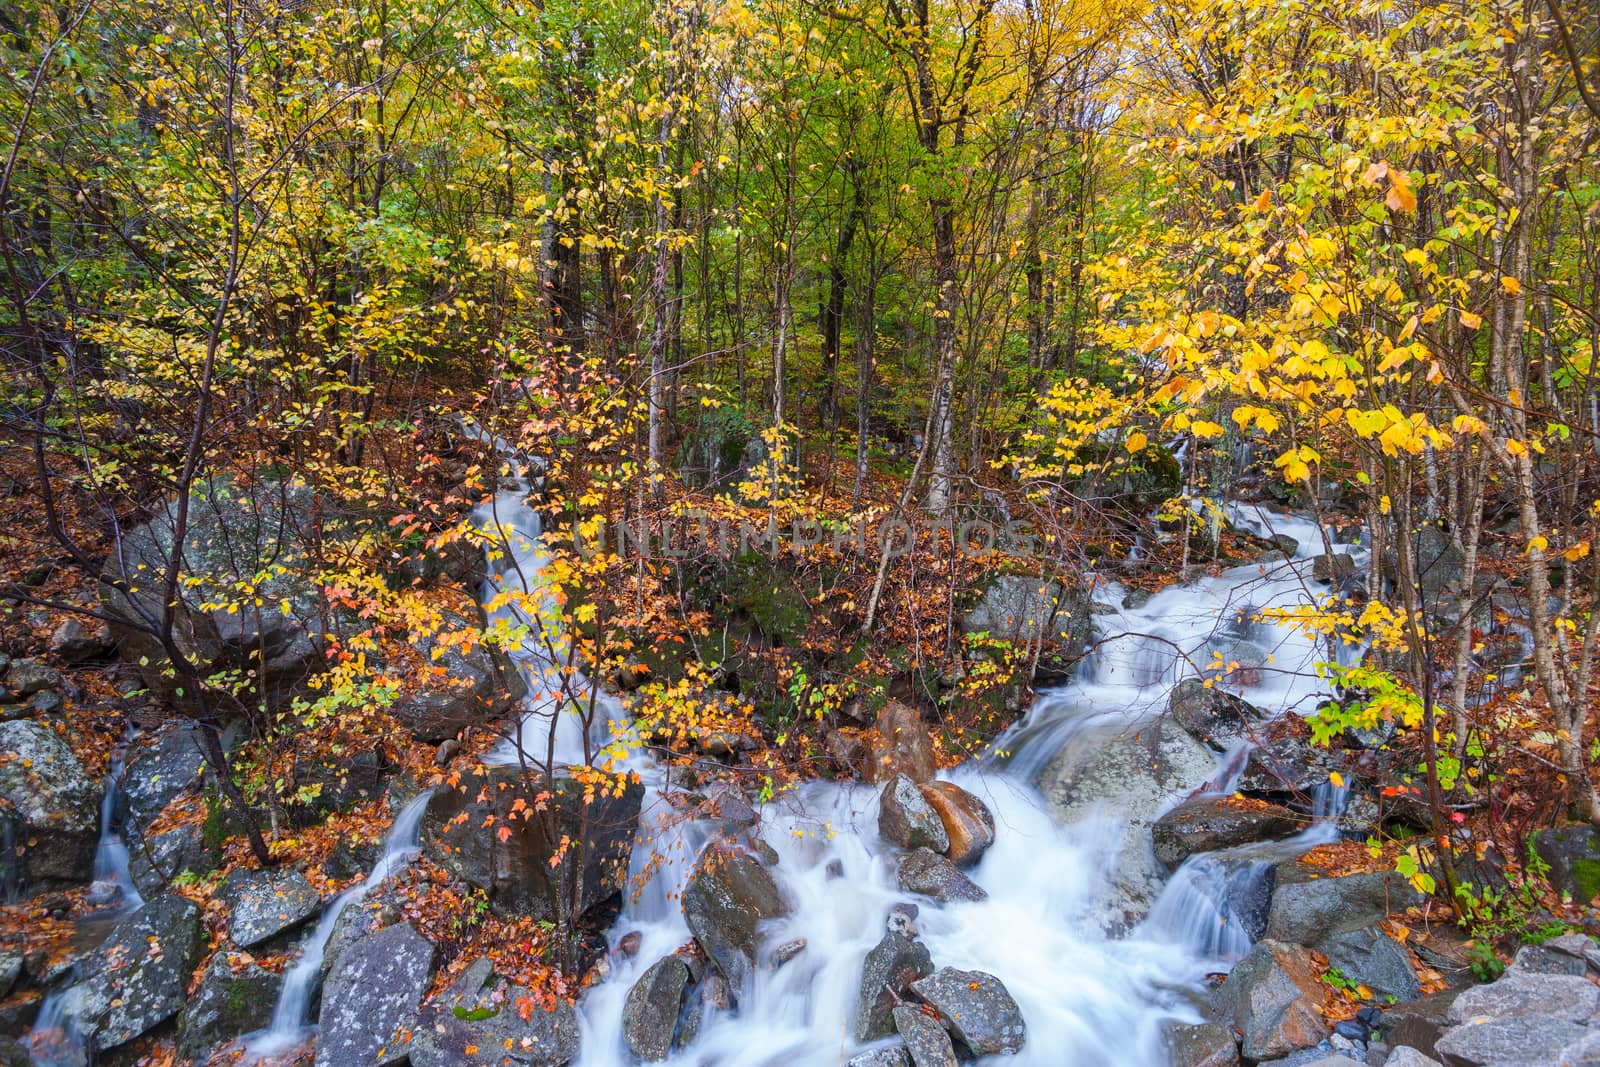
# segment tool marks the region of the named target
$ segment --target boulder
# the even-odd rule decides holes
[[[1266,934],[1268,938],[1300,944],[1315,944],[1331,930],[1377,922],[1392,912],[1400,911],[1422,901],[1423,897],[1401,876],[1392,872],[1374,872],[1327,878],[1311,878],[1305,865],[1290,861],[1279,865],[1277,884],[1268,918]]]
[[[1505,1067],[1510,1064],[1528,1067],[1559,1067],[1576,1062],[1563,1055],[1566,1048],[1582,1041],[1590,1034],[1581,1024],[1559,1016],[1532,1014],[1476,1021],[1454,1027],[1437,1042],[1436,1051],[1446,1067]]]
[[[942,822],[949,843],[943,854],[961,868],[975,865],[995,839],[995,819],[983,801],[951,782],[933,781],[921,787],[923,797]]]
[[[927,849],[915,849],[903,856],[899,864],[897,875],[898,885],[902,890],[927,896],[944,903],[955,901],[978,901],[987,899],[987,893],[944,857]]]
[[[1074,652],[1080,652],[1092,636],[1092,619],[1089,596],[1084,592],[1066,589],[1061,582],[1025,575],[1001,574],[990,579],[973,608],[960,619],[959,626],[963,634],[986,633],[992,637],[1018,644],[1062,645]]]
[[[1368,925],[1337,930],[1319,943],[1316,948],[1327,958],[1330,967],[1338,970],[1345,978],[1371,989],[1380,997],[1402,1002],[1413,1000],[1420,995],[1420,984],[1411,963],[1409,954],[1402,945],[1376,926]]]
[[[457,1067],[487,1063],[502,1067],[561,1067],[576,1058],[581,1043],[577,1011],[563,999],[540,995],[495,976],[490,960],[481,957],[473,962],[441,993],[422,1008],[408,1052],[411,1067]]]
[[[894,1032],[893,1007],[908,997],[912,982],[934,973],[930,952],[925,945],[906,933],[891,929],[865,957],[854,1019],[855,1041],[863,1043],[889,1036]]]
[[[1185,678],[1174,687],[1169,698],[1169,713],[1186,732],[1219,752],[1224,752],[1242,740],[1255,737],[1256,732],[1271,716],[1242,699],[1213,685],[1209,687],[1201,678]]]
[[[1321,1015],[1328,991],[1319,979],[1308,949],[1272,940],[1262,940],[1235,966],[1218,994],[1241,1038],[1241,1054],[1248,1060],[1264,1060],[1315,1045],[1332,1033]]]
[[[119,784],[128,804],[128,826],[135,836],[142,835],[159,814],[179,795],[198,793],[204,780],[206,765],[197,734],[200,727],[191,722],[179,720],[169,722],[138,740],[129,755]]]
[[[1600,895],[1600,832],[1585,823],[1537,831],[1531,837],[1532,848],[1542,862],[1549,866],[1548,879],[1555,891],[1568,895],[1578,905],[1587,905]]]
[[[1325,582],[1336,582],[1355,574],[1356,564],[1353,556],[1348,553],[1323,553],[1313,559],[1312,575],[1314,580]]]
[[[892,699],[879,712],[873,726],[858,735],[847,765],[864,783],[875,784],[886,782],[901,774],[918,783],[931,781],[938,770],[930,734],[918,710]]]
[[[1171,1067],[1237,1067],[1239,1060],[1234,1036],[1228,1028],[1218,1023],[1201,1023],[1197,1024],[1169,1024],[1164,1031],[1164,1041]]]
[[[174,1017],[184,1007],[189,979],[201,956],[201,914],[196,905],[181,896],[165,895],[154,899],[116,925],[107,939],[87,960],[78,987],[86,993],[75,1013],[81,1028],[95,1049],[104,1051],[120,1046]]]
[[[916,998],[936,1010],[957,1042],[976,1057],[1017,1053],[1026,1041],[1026,1028],[1019,1008],[1001,981],[994,976],[980,971],[968,971],[945,967],[912,983],[911,989]]]
[[[539,798],[542,787],[536,775],[527,778],[514,766],[491,766],[463,774],[458,787],[435,790],[421,822],[422,853],[468,883],[487,892],[491,906],[503,915],[527,915],[540,920],[554,920],[563,909],[556,908],[557,895],[571,876],[564,865],[574,861],[569,857],[552,866],[563,836],[587,842],[578,883],[578,912],[585,912],[624,890],[644,788],[632,782],[618,795],[597,795],[586,805],[584,785],[564,776],[556,779],[553,798]],[[546,813],[526,819],[523,810],[542,808]]]
[[[1501,1019],[1523,1016],[1547,1016],[1579,1023],[1585,1022],[1600,1012],[1600,987],[1582,978],[1562,975],[1542,975],[1508,972],[1497,981],[1463,990],[1450,1006],[1448,1021],[1456,1025],[1482,1019]]]
[[[258,704],[273,713],[286,709],[311,674],[322,666],[321,651],[328,622],[334,618],[307,553],[321,522],[312,488],[302,482],[265,480],[248,487],[221,475],[195,483],[189,502],[174,636],[183,654],[207,675],[242,675],[247,688],[217,687],[208,693],[213,710],[241,712]],[[164,609],[161,576],[173,554],[179,504],[175,498],[155,507],[151,521],[130,530],[106,563],[101,590],[107,613],[123,622],[112,627],[123,658],[138,667],[151,691],[173,698],[177,682],[168,673],[164,649],[144,631],[146,619],[159,617]],[[239,588],[252,587],[251,603],[239,608]]]
[[[109,626],[106,622],[96,619],[85,620],[70,616],[61,622],[53,632],[50,641],[50,649],[62,662],[73,665],[106,658],[115,652],[116,646]]]
[[[1116,818],[1123,828],[1113,856],[1106,861],[1115,881],[1114,912],[1104,918],[1109,927],[1132,923],[1143,917],[1160,894],[1167,874],[1151,849],[1150,826],[1175,797],[1190,794],[1208,782],[1216,772],[1215,754],[1168,719],[1125,731],[1093,730],[1063,747],[1042,770],[1037,783],[1059,824],[1079,823],[1097,814]]]
[[[846,1067],[913,1067],[911,1056],[906,1044],[902,1041],[892,1045],[868,1050],[853,1057],[847,1062]]]
[[[220,887],[219,896],[229,909],[229,938],[238,948],[249,948],[263,943],[308,921],[321,910],[321,897],[301,872],[291,869],[266,871],[237,870],[228,876]]]
[[[728,981],[735,993],[741,990],[756,959],[760,924],[787,914],[787,908],[769,871],[751,855],[715,842],[702,852],[681,898],[687,924],[704,951]]]
[[[672,954],[651,965],[629,990],[622,1010],[622,1025],[624,1038],[631,1053],[642,1062],[657,1062],[665,1060],[671,1051],[691,974],[688,966],[681,957]]]
[[[284,977],[267,970],[249,959],[223,951],[215,954],[206,968],[196,992],[185,1007],[181,1018],[178,1043],[178,1057],[204,1063],[210,1050],[243,1035],[267,1027],[271,1021]]]
[[[198,875],[208,873],[216,867],[217,850],[206,844],[203,827],[193,824],[185,824],[158,834],[150,835],[136,842],[130,849],[130,875],[139,892],[147,898],[164,891],[174,878],[186,870]]]
[[[480,641],[464,652],[456,645],[442,642],[432,633],[415,646],[429,679],[407,687],[386,710],[420,742],[436,744],[455,737],[461,730],[503,717],[525,695],[526,687],[511,662]],[[461,633],[478,627],[462,616],[446,616],[441,634]]]
[[[51,690],[59,690],[64,682],[59,672],[35,659],[19,659],[11,662],[4,675],[4,685],[8,693],[20,700]]]
[[[897,776],[885,785],[881,793],[878,823],[880,835],[887,841],[901,848],[927,848],[941,853],[949,849],[949,839],[942,819],[925,798],[915,782],[903,774]]]
[[[1451,1005],[1459,994],[1458,990],[1447,990],[1385,1009],[1377,1024],[1377,1028],[1386,1042],[1393,1046],[1407,1046],[1431,1056],[1437,1041],[1449,1027],[1449,1017]]]
[[[1587,935],[1574,933],[1556,937],[1537,945],[1525,945],[1518,949],[1510,970],[1524,973],[1570,975],[1582,977],[1600,969],[1600,947]]]
[[[1188,801],[1158,818],[1152,826],[1152,839],[1156,858],[1172,870],[1190,856],[1199,853],[1220,851],[1259,841],[1271,840],[1290,835],[1304,828],[1305,819],[1286,809],[1263,801],[1228,796],[1198,798]]]
[[[959,1067],[951,1037],[935,1018],[910,1005],[902,1005],[893,1009],[893,1019],[896,1029],[904,1041],[911,1063],[916,1067]]]
[[[292,782],[296,796],[287,805],[292,822],[300,826],[309,826],[324,821],[328,815],[381,797],[393,768],[383,748],[369,748],[339,757],[317,755],[299,761],[294,765]]]
[[[52,730],[36,720],[0,721],[0,822],[4,822],[17,848],[6,860],[12,865],[18,888],[33,890],[89,881],[97,844],[100,793],[64,740]]]
[[[1406,1046],[1402,1046],[1392,1049],[1387,1059],[1383,1061],[1385,1067],[1444,1067],[1439,1061],[1412,1047]]]
[[[361,938],[339,959],[324,985],[315,1060],[316,1067],[339,1067],[381,1063],[383,1050],[393,1050],[403,1030],[415,1027],[418,1005],[432,977],[435,948],[408,923],[401,923]]]

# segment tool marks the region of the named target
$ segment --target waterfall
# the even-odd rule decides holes
[[[121,784],[124,767],[124,751],[119,749],[114,755],[107,775],[100,813],[100,833],[93,865],[91,898],[99,902],[111,903],[120,910],[132,911],[142,906],[144,901],[133,881],[130,871],[130,853],[122,834],[116,829],[124,801]]]
[[[343,892],[324,910],[314,931],[301,947],[296,960],[285,972],[283,985],[269,1027],[247,1040],[247,1058],[252,1060],[286,1051],[304,1040],[308,1027],[310,1003],[318,985],[325,952],[338,920],[349,906],[360,901],[390,876],[408,865],[418,855],[420,824],[432,791],[425,791],[407,803],[393,822],[385,840],[382,854],[364,880]]]

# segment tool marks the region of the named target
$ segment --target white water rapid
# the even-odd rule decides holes
[[[1039,696],[1026,718],[996,744],[997,754],[944,776],[983,799],[996,817],[997,840],[969,875],[989,893],[986,901],[941,905],[922,900],[916,925],[936,965],[981,970],[998,976],[1019,1004],[1027,1026],[1026,1046],[1004,1062],[1015,1067],[1112,1064],[1133,1067],[1165,1062],[1160,1030],[1166,1020],[1198,1018],[1188,999],[1206,973],[1249,948],[1236,926],[1218,937],[1218,896],[1207,879],[1253,876],[1274,857],[1288,856],[1335,833],[1326,820],[1254,862],[1180,870],[1149,921],[1119,937],[1106,933],[1097,904],[1106,894],[1121,831],[1116,811],[1103,811],[1061,826],[1034,785],[1040,770],[1067,745],[1092,746],[1106,728],[1127,729],[1160,714],[1176,681],[1236,662],[1223,684],[1261,708],[1308,715],[1328,690],[1314,666],[1331,652],[1288,626],[1257,620],[1262,610],[1306,604],[1327,589],[1311,581],[1311,559],[1323,552],[1323,531],[1304,519],[1259,509],[1234,509],[1233,522],[1257,532],[1288,534],[1300,543],[1294,559],[1236,568],[1123,605],[1124,591],[1107,582],[1096,595],[1113,606],[1096,617],[1097,646],[1072,682]],[[876,789],[817,780],[762,806],[760,834],[780,856],[774,873],[792,911],[763,932],[764,950],[803,937],[807,947],[783,967],[758,966],[732,1012],[709,1011],[694,1041],[669,1061],[685,1067],[837,1067],[859,1051],[850,1034],[864,955],[881,939],[888,907],[908,898],[895,884],[895,851],[878,837]],[[629,884],[641,886],[608,934],[611,946],[638,934],[638,951],[631,957],[612,951],[610,978],[589,990],[580,1006],[583,1041],[578,1067],[630,1067],[622,1032],[623,1002],[644,969],[691,940],[678,898],[710,827],[672,816],[663,773],[644,757],[633,758],[647,793]],[[538,517],[526,504],[528,486],[518,478],[479,514],[505,538],[484,597],[493,621],[522,625],[528,617],[498,594],[506,587],[527,591],[526,602],[541,603],[539,572],[545,562]],[[532,758],[576,763],[585,746],[584,729],[568,703],[540,695],[556,687],[537,681],[564,649],[559,635],[525,640],[518,657],[534,694],[519,739]],[[1245,755],[1243,749],[1219,760],[1217,788],[1227,788]],[[623,714],[608,697],[602,720]]]

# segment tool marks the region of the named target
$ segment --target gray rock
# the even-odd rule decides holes
[[[927,849],[915,849],[903,856],[899,864],[897,875],[898,885],[902,890],[927,896],[944,903],[955,901],[978,901],[987,899],[987,893],[947,859]]]
[[[30,659],[20,659],[12,662],[5,673],[4,682],[6,690],[19,699],[26,698],[47,690],[59,689],[64,681],[58,671],[36,660]]]
[[[1522,973],[1585,976],[1594,968],[1591,957],[1600,962],[1600,952],[1591,938],[1582,934],[1568,934],[1550,940],[1539,945],[1524,945],[1518,950],[1509,970]]]
[[[1168,1024],[1163,1036],[1171,1067],[1237,1067],[1239,1060],[1234,1036],[1229,1028],[1218,1023]]]
[[[896,1003],[908,997],[912,983],[933,973],[933,966],[928,947],[906,934],[892,930],[865,956],[855,1012],[854,1035],[856,1041],[863,1043],[889,1036],[894,1032],[892,1010]]]
[[[217,952],[209,963],[194,995],[182,1013],[178,1045],[179,1057],[205,1063],[208,1053],[219,1045],[269,1025],[284,978],[246,959],[233,959],[228,952]]]
[[[1304,828],[1307,821],[1285,808],[1265,802],[1227,796],[1197,798],[1180,805],[1156,820],[1152,827],[1152,841],[1156,857],[1171,870],[1196,853],[1221,851],[1243,845],[1288,836]]]
[[[1242,1035],[1241,1052],[1246,1059],[1263,1060],[1312,1046],[1328,1037],[1331,1032],[1321,1014],[1328,992],[1317,976],[1308,950],[1300,946],[1265,939],[1257,944],[1245,958],[1235,965],[1217,997],[1230,1015],[1234,1028]]]
[[[321,897],[300,871],[289,869],[266,871],[239,870],[230,875],[221,886],[219,896],[230,908],[228,933],[230,940],[239,948],[250,948],[297,927],[317,914],[321,908]]]
[[[1351,980],[1370,988],[1381,997],[1392,997],[1397,1001],[1411,1001],[1420,995],[1420,985],[1405,948],[1376,926],[1362,926],[1335,931],[1316,946],[1327,958],[1330,966]]]
[[[100,793],[64,740],[47,726],[33,720],[0,722],[0,819],[9,824],[16,846],[14,871],[18,887],[31,890],[88,881],[98,838],[98,814]]]
[[[501,1067],[560,1067],[578,1056],[580,1033],[576,1009],[559,998],[554,1001],[495,977],[490,960],[482,958],[473,961],[449,987],[420,1010],[416,1031],[407,1052],[412,1067],[474,1067],[486,1063]],[[469,1055],[470,1048],[481,1050]]]
[[[163,892],[175,877],[186,870],[198,875],[208,873],[216,867],[217,853],[205,845],[202,827],[191,824],[185,824],[159,834],[149,836],[134,843],[130,849],[130,875],[142,895],[149,897]]]
[[[913,1067],[959,1067],[950,1036],[937,1020],[911,1005],[902,1005],[894,1009],[893,1018],[896,1028],[905,1043]]]
[[[1401,1046],[1393,1049],[1387,1059],[1383,1061],[1384,1067],[1444,1067],[1439,1061],[1409,1046]]]
[[[682,905],[687,924],[705,952],[737,992],[743,989],[746,977],[756,960],[760,924],[787,914],[787,908],[769,871],[750,855],[718,843],[704,849],[683,893]]]
[[[347,1067],[380,1062],[380,1053],[393,1047],[403,1028],[415,1027],[418,1004],[431,979],[435,947],[404,922],[364,937],[349,948],[331,972],[324,986],[315,1061],[316,1067]]]
[[[1356,567],[1354,557],[1348,553],[1325,553],[1314,557],[1312,573],[1314,579],[1318,581],[1331,582],[1338,581],[1355,573]]]
[[[1026,1028],[1019,1007],[999,979],[982,971],[966,971],[945,967],[912,983],[910,988],[916,997],[936,1010],[956,1040],[976,1056],[1017,1053],[1026,1041]]]
[[[902,1041],[893,1045],[866,1051],[854,1056],[847,1062],[846,1067],[913,1067],[909,1050]]]
[[[52,634],[49,647],[64,663],[77,664],[104,658],[114,653],[116,647],[109,626],[101,620],[83,620],[76,617],[69,617],[61,622]]]
[[[807,938],[796,938],[777,946],[772,952],[772,963],[774,969],[780,968],[804,952],[808,945]]]
[[[204,780],[205,762],[197,739],[198,725],[183,721],[172,721],[138,741],[130,755],[122,776],[121,788],[128,805],[128,825],[135,835],[143,834],[152,821],[177,797],[198,792]]]
[[[941,853],[949,849],[949,839],[943,822],[924,797],[917,784],[905,775],[898,775],[885,785],[881,793],[878,823],[880,835],[886,840],[902,848],[927,848]]]
[[[629,1049],[637,1059],[647,1062],[658,1062],[666,1059],[671,1051],[683,1004],[684,995],[691,978],[689,968],[682,958],[674,955],[665,957],[650,966],[629,990],[622,1011],[623,1035]]]
[[[1449,1027],[1450,1007],[1459,994],[1458,990],[1447,990],[1386,1009],[1376,1025],[1384,1040],[1394,1047],[1407,1046],[1431,1056],[1437,1041]]]
[[[427,807],[420,832],[424,855],[487,894],[492,907],[501,914],[553,921],[561,873],[551,866],[562,836],[585,841],[578,907],[582,913],[620,893],[624,889],[644,788],[630,784],[620,796],[597,797],[585,805],[583,785],[563,776],[556,780],[553,799],[538,800],[542,787],[512,766],[493,766],[461,775],[460,787],[435,789]],[[544,804],[554,809],[553,817],[526,818],[512,812],[520,799],[526,808]],[[498,830],[509,829],[510,835],[502,841]]]
[[[424,686],[403,692],[386,710],[419,741],[435,744],[454,738],[461,730],[504,716],[526,693],[526,687],[511,664],[482,642],[465,652],[430,635],[417,644],[417,651],[425,663],[444,672]],[[459,633],[477,626],[463,616],[446,616],[442,633]]]
[[[1464,990],[1451,1005],[1448,1018],[1452,1025],[1480,1019],[1502,1019],[1521,1016],[1539,1015],[1583,1023],[1600,1012],[1600,988],[1582,978],[1562,975],[1546,975],[1509,972],[1494,982]]]
[[[1209,781],[1216,771],[1215,753],[1168,719],[1128,731],[1093,731],[1064,746],[1039,774],[1038,785],[1059,824],[1079,823],[1097,812],[1114,814],[1124,827],[1114,860],[1107,862],[1115,877],[1115,912],[1106,916],[1107,925],[1131,924],[1144,916],[1159,895],[1168,874],[1154,856],[1150,841],[1150,827],[1175,796],[1188,795]]]
[[[1437,1042],[1436,1049],[1445,1067],[1506,1067],[1513,1064],[1519,1067],[1562,1067],[1564,1049],[1588,1036],[1585,1028],[1577,1023],[1557,1016],[1527,1014],[1468,1023],[1454,1027]]]
[[[1080,591],[1068,591],[1059,582],[1025,575],[1003,575],[990,579],[977,603],[960,621],[961,631],[967,634],[985,632],[993,637],[1019,643],[1044,642],[1081,650],[1092,634],[1092,618],[1088,596]]]
[[[1537,831],[1530,839],[1534,851],[1549,868],[1548,879],[1555,891],[1568,895],[1576,904],[1587,905],[1600,895],[1600,832],[1586,823]]]
[[[152,900],[118,924],[86,963],[80,986],[91,990],[98,1009],[78,1015],[95,1048],[104,1051],[124,1044],[172,1018],[184,1007],[187,985],[201,954],[201,915],[195,904],[177,895],[165,895]]]
[[[1169,712],[1180,726],[1192,736],[1220,752],[1225,751],[1245,738],[1254,737],[1256,732],[1271,716],[1235,695],[1214,686],[1208,688],[1201,678],[1185,678],[1175,686],[1169,698]]]
[[[1279,866],[1278,881],[1268,918],[1266,935],[1274,940],[1315,945],[1329,930],[1377,922],[1391,912],[1400,911],[1421,901],[1422,897],[1404,878],[1391,872],[1374,872],[1330,878],[1309,878],[1303,866],[1292,860]]]

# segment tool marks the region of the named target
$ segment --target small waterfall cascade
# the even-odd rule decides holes
[[[132,911],[142,906],[144,901],[131,876],[129,850],[120,829],[125,813],[125,800],[121,785],[124,769],[125,752],[120,748],[113,757],[107,776],[100,814],[100,833],[93,865],[91,896],[96,902],[112,906],[123,911]]]
[[[248,1055],[251,1060],[280,1053],[298,1045],[307,1035],[311,1001],[318,985],[325,952],[339,918],[348,907],[360,901],[392,875],[406,867],[418,855],[420,824],[431,793],[425,791],[407,803],[395,819],[385,840],[383,852],[364,880],[341,893],[323,912],[314,930],[301,947],[298,956],[285,972],[283,985],[269,1027],[247,1040]]]

